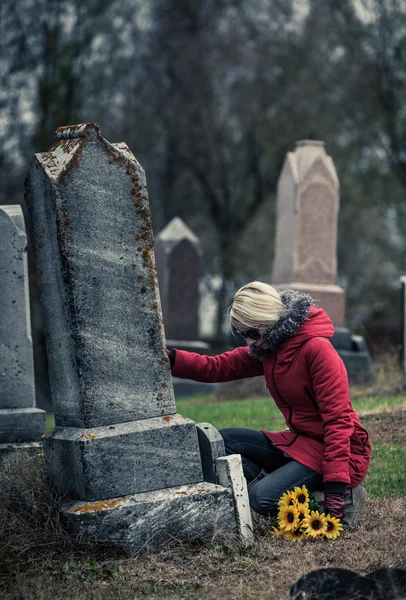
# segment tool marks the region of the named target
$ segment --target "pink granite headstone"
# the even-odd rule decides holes
[[[278,183],[277,200],[276,240],[272,282],[278,289],[289,288],[309,293],[329,315],[336,327],[344,326],[345,318],[345,291],[337,285],[337,222],[339,210],[339,180],[331,157],[327,155],[323,141],[303,140],[296,143],[295,151],[287,154]]]

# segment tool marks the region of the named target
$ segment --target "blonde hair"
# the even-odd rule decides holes
[[[285,308],[282,302],[280,294],[272,286],[258,281],[254,281],[240,288],[236,293],[229,311],[230,321],[231,325],[237,326],[242,325],[246,327],[255,327],[259,325],[265,325],[271,327],[278,321]]]

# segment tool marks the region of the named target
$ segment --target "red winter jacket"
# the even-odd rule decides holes
[[[216,356],[204,356],[194,353],[176,350],[176,359],[172,371],[173,376],[204,382],[222,382],[264,375],[267,387],[276,404],[283,414],[289,431],[278,432],[263,432],[271,442],[296,461],[323,475],[324,482],[340,482],[354,488],[365,478],[370,460],[370,448],[369,437],[352,406],[349,395],[347,373],[342,360],[328,339],[334,334],[333,325],[324,310],[311,306],[306,319],[301,325],[295,335],[286,339],[278,349],[265,356],[262,361],[248,354],[248,347],[240,347]]]

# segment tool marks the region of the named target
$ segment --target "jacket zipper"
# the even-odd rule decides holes
[[[276,363],[277,357],[276,350],[274,353],[274,363],[272,373],[273,383],[276,391],[279,397],[289,408],[289,414],[288,423],[289,427],[293,427],[292,422],[292,408],[291,406],[281,395],[276,384],[275,373]],[[292,441],[290,443],[286,444],[279,444],[275,443],[272,445],[277,446],[285,446],[287,447],[292,445],[296,440],[299,435],[300,434],[296,434]]]
[[[319,410],[319,407],[315,399],[310,392],[307,386],[304,386],[304,389],[308,397],[309,397],[313,404],[316,409]]]

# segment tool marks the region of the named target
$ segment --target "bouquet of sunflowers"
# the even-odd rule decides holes
[[[279,508],[277,520],[277,526],[274,527],[271,533],[279,537],[285,538],[296,541],[303,539],[313,539],[322,538],[333,539],[339,536],[343,526],[340,519],[319,512],[320,508],[317,502],[308,490],[304,484],[302,487],[296,487],[292,490],[288,491],[282,495],[278,503]]]

